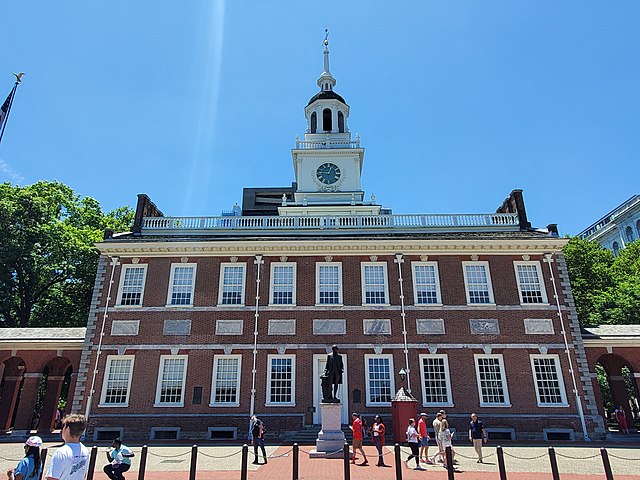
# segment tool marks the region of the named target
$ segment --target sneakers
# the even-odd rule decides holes
[[[368,465],[368,461],[366,460],[364,460],[361,464],[361,466],[365,466]]]
[[[423,470],[425,469],[421,466],[419,465],[415,467],[414,470]]]

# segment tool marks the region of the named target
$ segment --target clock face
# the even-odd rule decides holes
[[[319,181],[324,184],[329,185],[336,183],[340,178],[341,172],[338,166],[332,163],[324,163],[318,167],[316,172],[316,176]]]

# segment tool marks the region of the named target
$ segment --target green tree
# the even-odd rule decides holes
[[[123,207],[107,214],[103,213],[98,202],[90,197],[81,197],[63,183],[42,181],[26,187],[14,186],[8,183],[0,184],[0,327],[53,326],[82,326],[86,323],[96,272],[98,253],[94,246],[95,242],[101,240],[104,229],[109,228],[118,231],[127,231],[132,222],[134,212],[128,207]]]

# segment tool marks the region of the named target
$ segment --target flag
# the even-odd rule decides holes
[[[17,87],[17,82],[11,91],[0,109],[0,141],[1,141],[6,126],[6,122],[10,111],[14,95]]]

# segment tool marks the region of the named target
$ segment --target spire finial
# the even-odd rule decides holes
[[[328,28],[325,28],[325,36],[323,44],[324,42],[325,47],[328,47],[329,41],[328,43],[328,39],[329,33]]]
[[[329,51],[328,46],[329,42],[328,40],[329,32],[328,28],[325,28],[324,49],[323,53],[324,57],[324,69],[322,74],[317,83],[323,91],[328,91],[332,90],[336,82],[331,74],[329,64]]]

